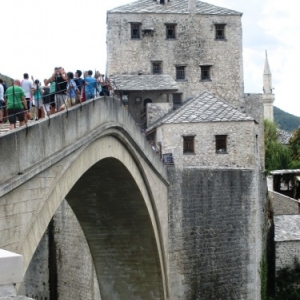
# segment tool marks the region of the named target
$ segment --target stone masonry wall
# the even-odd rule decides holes
[[[213,122],[209,123],[168,124],[164,124],[157,128],[156,143],[162,142],[162,153],[172,153],[176,168],[183,168],[183,166],[196,167],[194,166],[203,167],[242,167],[242,168],[255,166],[260,162],[257,162],[256,147],[256,128],[253,122]],[[194,154],[183,154],[183,135],[195,135]],[[216,154],[215,135],[227,135],[227,154]]]
[[[262,222],[264,198],[257,184],[258,178],[252,170],[227,170],[217,169],[205,170],[190,167],[180,170],[168,166],[168,174],[170,183],[169,206],[170,274],[171,300],[227,299],[251,300],[260,299],[260,285],[259,268],[262,251]]]
[[[300,252],[299,241],[281,241],[275,243],[276,253],[276,263],[275,267],[276,271],[277,271],[282,268],[289,266],[293,266],[295,256],[300,262]]]
[[[37,300],[43,300],[52,299],[63,300],[67,299],[78,300],[82,299],[89,300],[101,300],[98,282],[89,248],[81,228],[72,210],[66,201],[64,200],[54,216],[51,222],[52,229],[47,230],[37,248],[25,275],[24,280],[18,292],[19,295],[24,295],[29,296]],[[52,244],[48,241],[52,239]]]
[[[24,279],[18,291],[18,295],[25,295],[33,298],[39,300],[50,299],[49,280],[49,247],[48,230],[42,238],[36,250],[33,258],[25,274]]]
[[[173,103],[151,103],[147,104],[147,128],[157,120],[162,117],[166,114],[171,111],[173,107]]]
[[[183,100],[196,95],[203,90],[209,91],[226,100],[239,110],[242,105],[243,99],[243,72],[241,16],[234,16],[183,14],[151,14],[143,13],[135,14],[107,13],[107,45],[108,61],[107,70],[108,76],[119,74],[137,74],[140,70],[145,74],[151,74],[152,61],[162,61],[162,73],[171,75],[175,80],[176,76],[176,65],[185,65],[185,80],[178,80],[179,92],[183,93]],[[133,41],[130,34],[130,22],[154,24],[155,29],[154,36],[145,36]],[[200,81],[200,65],[211,65],[211,81]],[[215,27],[217,23],[226,25],[226,40],[215,40]],[[176,24],[176,39],[166,39],[166,23]]]
[[[53,218],[55,231],[54,234],[54,238],[56,245],[57,275],[57,286],[58,300],[63,300],[67,299],[78,300],[82,299],[89,300],[101,300],[100,292],[97,277],[89,247],[84,234],[78,221],[74,213],[68,203],[64,200]]]

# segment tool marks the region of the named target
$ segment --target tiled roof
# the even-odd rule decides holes
[[[300,240],[300,215],[275,215],[274,217],[275,233],[275,240],[276,242],[283,241],[287,241]]]
[[[221,99],[216,96],[204,91],[197,96],[189,100],[182,106],[176,110],[166,115],[162,118],[158,120],[151,126],[146,130],[149,131],[161,124],[176,123],[189,123],[212,122],[242,121],[254,121],[254,119],[245,115],[237,110],[225,101]]]
[[[186,14],[184,13],[189,13],[188,0],[172,0],[165,5],[160,4],[153,0],[139,0],[129,4],[118,7],[107,12],[110,13],[176,13],[180,14],[181,13]],[[220,7],[206,3],[201,1],[196,0],[196,9],[195,14],[214,15],[242,15],[242,13],[232,10]]]
[[[177,83],[173,79],[170,75],[116,75],[111,77],[111,80],[116,91],[173,91],[177,91],[178,89]]]

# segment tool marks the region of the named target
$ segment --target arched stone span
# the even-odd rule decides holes
[[[14,199],[15,210],[20,212],[17,219],[8,214],[6,219],[11,218],[9,223],[14,222],[13,226],[18,230],[12,233],[13,228],[7,228],[8,232],[7,238],[2,240],[1,247],[19,252],[23,255],[26,269],[40,239],[45,231],[49,222],[62,201],[85,172],[101,161],[110,158],[120,162],[119,166],[123,165],[132,179],[140,193],[140,199],[144,201],[152,227],[159,259],[165,297],[168,293],[166,274],[167,274],[167,265],[165,256],[167,245],[167,186],[164,178],[149,161],[147,156],[141,148],[139,140],[134,139],[127,127],[132,127],[131,120],[124,119],[124,111],[121,112],[121,117],[114,110],[113,114],[114,118],[110,115],[105,122],[100,122],[99,126],[86,134],[79,136],[77,141],[70,143],[57,152],[38,166],[27,170],[9,186],[5,185],[1,190],[1,199],[9,206],[10,199]],[[22,211],[22,203],[26,202],[26,212]],[[111,102],[108,106],[114,106]],[[22,197],[22,201],[16,201]],[[66,136],[66,140],[71,139]],[[96,104],[88,104],[92,106]]]
[[[102,299],[164,299],[161,273],[158,253],[150,217],[141,192],[130,173],[121,162],[113,158],[106,158],[95,164],[84,174],[74,186],[65,198],[73,210],[81,225],[89,245],[97,275],[99,279],[100,289]]]

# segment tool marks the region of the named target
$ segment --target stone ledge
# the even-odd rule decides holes
[[[1,249],[0,250],[0,288],[2,284],[3,285],[6,285],[15,283],[19,283],[23,281],[23,258],[21,255]]]

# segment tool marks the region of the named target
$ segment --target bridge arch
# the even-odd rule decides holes
[[[47,181],[47,185],[39,193],[34,211],[29,213],[27,218],[16,222],[23,223],[18,232],[20,238],[9,246],[2,247],[19,253],[24,256],[24,265],[26,270],[37,247],[51,219],[64,198],[69,199],[71,206],[77,215],[79,222],[83,218],[75,204],[74,192],[77,188],[80,181],[85,179],[85,174],[90,174],[99,169],[109,173],[114,181],[122,174],[127,178],[133,192],[135,205],[139,208],[135,210],[128,199],[130,195],[124,198],[124,193],[116,192],[132,206],[128,206],[131,215],[143,216],[140,225],[137,218],[132,222],[131,218],[123,218],[123,223],[128,225],[127,230],[134,235],[134,228],[138,227],[144,234],[140,241],[141,245],[131,243],[137,254],[142,249],[140,257],[149,259],[152,270],[149,275],[144,268],[144,273],[137,281],[135,286],[127,288],[127,293],[143,293],[145,286],[151,276],[153,285],[159,294],[163,289],[164,299],[168,295],[166,250],[167,244],[167,224],[168,220],[167,203],[167,183],[165,178],[151,161],[151,152],[144,147],[141,138],[134,131],[140,133],[124,109],[118,103],[101,101],[83,105],[82,112],[87,108],[90,112],[96,110],[97,106],[101,107],[101,117],[99,121],[95,115],[91,115],[94,122],[100,122],[98,126],[89,124],[86,131],[76,123],[79,118],[72,118],[72,114],[76,115],[80,114],[79,109],[70,109],[68,119],[59,113],[54,117],[59,118],[57,128],[74,125],[73,136],[63,136],[66,143],[59,150],[58,143],[54,143],[57,151],[52,155],[36,161],[34,166],[18,173],[18,177],[11,181],[9,185],[3,184],[0,190],[0,197],[4,197],[7,202],[11,199],[16,199],[21,193],[23,198],[29,199],[33,195],[29,191],[35,180],[43,183]],[[82,226],[83,231],[87,234],[87,240],[92,254],[99,282],[101,287],[106,275],[102,273],[103,268],[102,261],[97,258],[96,248],[88,234],[89,228]],[[48,135],[44,140],[50,143],[50,130],[40,128],[46,125],[46,121],[38,127],[29,128],[29,133],[26,139],[30,139],[30,131],[32,131],[32,137],[35,137],[34,131],[40,132],[44,130]],[[28,141],[24,141],[24,148],[22,142],[21,131],[17,131],[12,135],[22,151],[26,146]],[[112,290],[112,286],[106,283],[103,295],[109,295]],[[118,172],[108,168],[109,164],[122,171]],[[9,165],[7,175],[10,171],[13,175],[15,168]],[[21,158],[16,167],[22,166],[23,162]],[[134,299],[126,294],[122,299]],[[139,269],[136,264],[132,274]],[[4,242],[9,245],[11,238]],[[112,229],[114,222],[107,227]],[[111,206],[107,213],[112,213]],[[102,299],[112,299],[108,296]],[[110,194],[106,188],[106,195]],[[33,200],[29,205],[34,205]],[[119,202],[115,199],[111,201]]]

